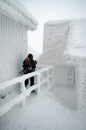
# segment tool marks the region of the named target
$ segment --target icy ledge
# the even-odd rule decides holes
[[[35,30],[37,27],[38,23],[34,17],[32,17],[32,15],[25,9],[21,3],[17,0],[13,1],[15,0],[11,1],[13,0],[0,0],[0,12],[8,17],[9,17],[13,20],[15,20],[15,21],[20,23],[27,27],[28,30]]]

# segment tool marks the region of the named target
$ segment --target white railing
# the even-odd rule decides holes
[[[22,106],[25,106],[26,98],[26,97],[30,95],[30,93],[34,90],[38,93],[40,93],[40,88],[42,84],[46,82],[48,87],[48,88],[52,85],[53,79],[53,66],[39,66],[36,68],[39,68],[37,71],[24,75],[17,77],[9,81],[4,82],[0,84],[0,92],[7,89],[8,87],[9,89],[11,85],[13,87],[16,85],[14,84],[20,83],[20,90],[19,94],[18,94],[13,98],[6,102],[2,105],[1,103],[0,105],[0,116],[7,112],[9,110],[15,105],[20,103],[21,102],[22,102]],[[26,79],[29,79],[31,77],[34,76],[35,78],[35,83],[34,85],[27,88],[25,88],[25,83],[24,83]],[[43,78],[43,73],[45,73],[44,77]],[[3,98],[2,100],[4,100]]]

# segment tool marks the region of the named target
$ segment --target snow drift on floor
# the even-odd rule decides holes
[[[23,108],[18,105],[16,106],[11,110],[3,116],[0,119],[0,130],[85,130],[86,128],[86,126],[82,120],[77,117],[76,113],[76,109],[70,109],[64,105],[66,100],[64,97],[66,97],[67,93],[65,96],[64,93],[66,92],[62,92],[62,88],[51,88],[51,89],[41,96],[36,94],[37,93],[31,93],[30,97],[28,97],[26,102],[26,106],[27,107]],[[62,94],[64,99],[64,103],[63,103],[61,98],[61,94]],[[73,93],[70,88],[69,89],[69,93]],[[72,100],[69,102],[74,102],[74,100]],[[65,89],[63,86],[63,90]],[[70,95],[70,94],[67,95],[71,96]],[[68,99],[70,100],[70,98]]]

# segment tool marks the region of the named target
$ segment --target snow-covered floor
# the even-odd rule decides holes
[[[27,97],[26,106],[23,108],[19,105],[16,106],[7,113],[0,117],[0,130],[86,130],[86,126],[82,119],[77,116],[76,111],[77,102],[76,97],[76,92],[74,86],[73,88],[69,87],[54,87],[45,92],[44,94],[38,95],[34,92],[35,93],[31,93],[31,96]]]

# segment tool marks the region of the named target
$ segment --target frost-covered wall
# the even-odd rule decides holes
[[[69,34],[65,50],[64,55],[64,57],[66,64],[72,65],[71,64],[75,67],[75,82],[77,90],[78,104],[78,109],[80,114],[81,111],[81,115],[83,112],[83,117],[85,117],[86,119],[86,19],[82,19],[80,20],[71,21],[73,22],[70,24]]]
[[[13,21],[7,17],[1,14],[0,15],[0,82],[1,82],[11,79],[16,76],[18,75],[19,71],[20,71],[22,66],[22,62],[25,57],[27,53],[27,32],[26,28],[22,26],[22,25],[18,23]]]
[[[50,23],[46,23],[44,27],[44,39],[43,50],[44,56],[43,54],[44,58],[41,60],[44,62],[48,64],[61,65],[63,64],[63,55],[65,44],[64,44],[65,42],[68,30],[68,22],[62,23],[52,23],[48,22]],[[44,59],[45,58],[48,58],[48,61]]]
[[[68,37],[66,43],[65,52],[64,50],[64,55],[65,61],[69,64],[73,64],[73,65],[75,64],[76,65],[80,63],[80,61],[82,61],[85,56],[86,58],[86,19],[79,19],[81,20],[77,20],[71,21],[71,22],[69,26],[69,30]]]
[[[39,59],[38,63],[39,62],[41,64],[50,64],[55,66],[55,84],[62,86],[61,85],[73,84],[74,80],[74,71],[73,67],[72,67],[65,65],[64,60],[63,54],[64,54],[65,47],[68,35],[69,29],[69,27],[70,21],[56,21],[54,22],[49,22],[45,23],[44,28],[44,34],[43,49],[43,53]]]
[[[25,8],[18,0],[13,0],[15,1],[9,0],[0,0],[0,82],[2,82],[11,79],[16,76],[18,75],[22,68],[22,62],[26,56],[28,52],[27,37],[27,30],[34,30],[36,29],[38,24],[36,20]]]
[[[86,121],[86,61],[85,59],[84,63],[80,63],[80,65],[75,68],[75,75],[76,81],[77,95],[78,101],[77,99],[78,102],[77,103],[78,113],[82,115],[81,116],[85,118]]]

